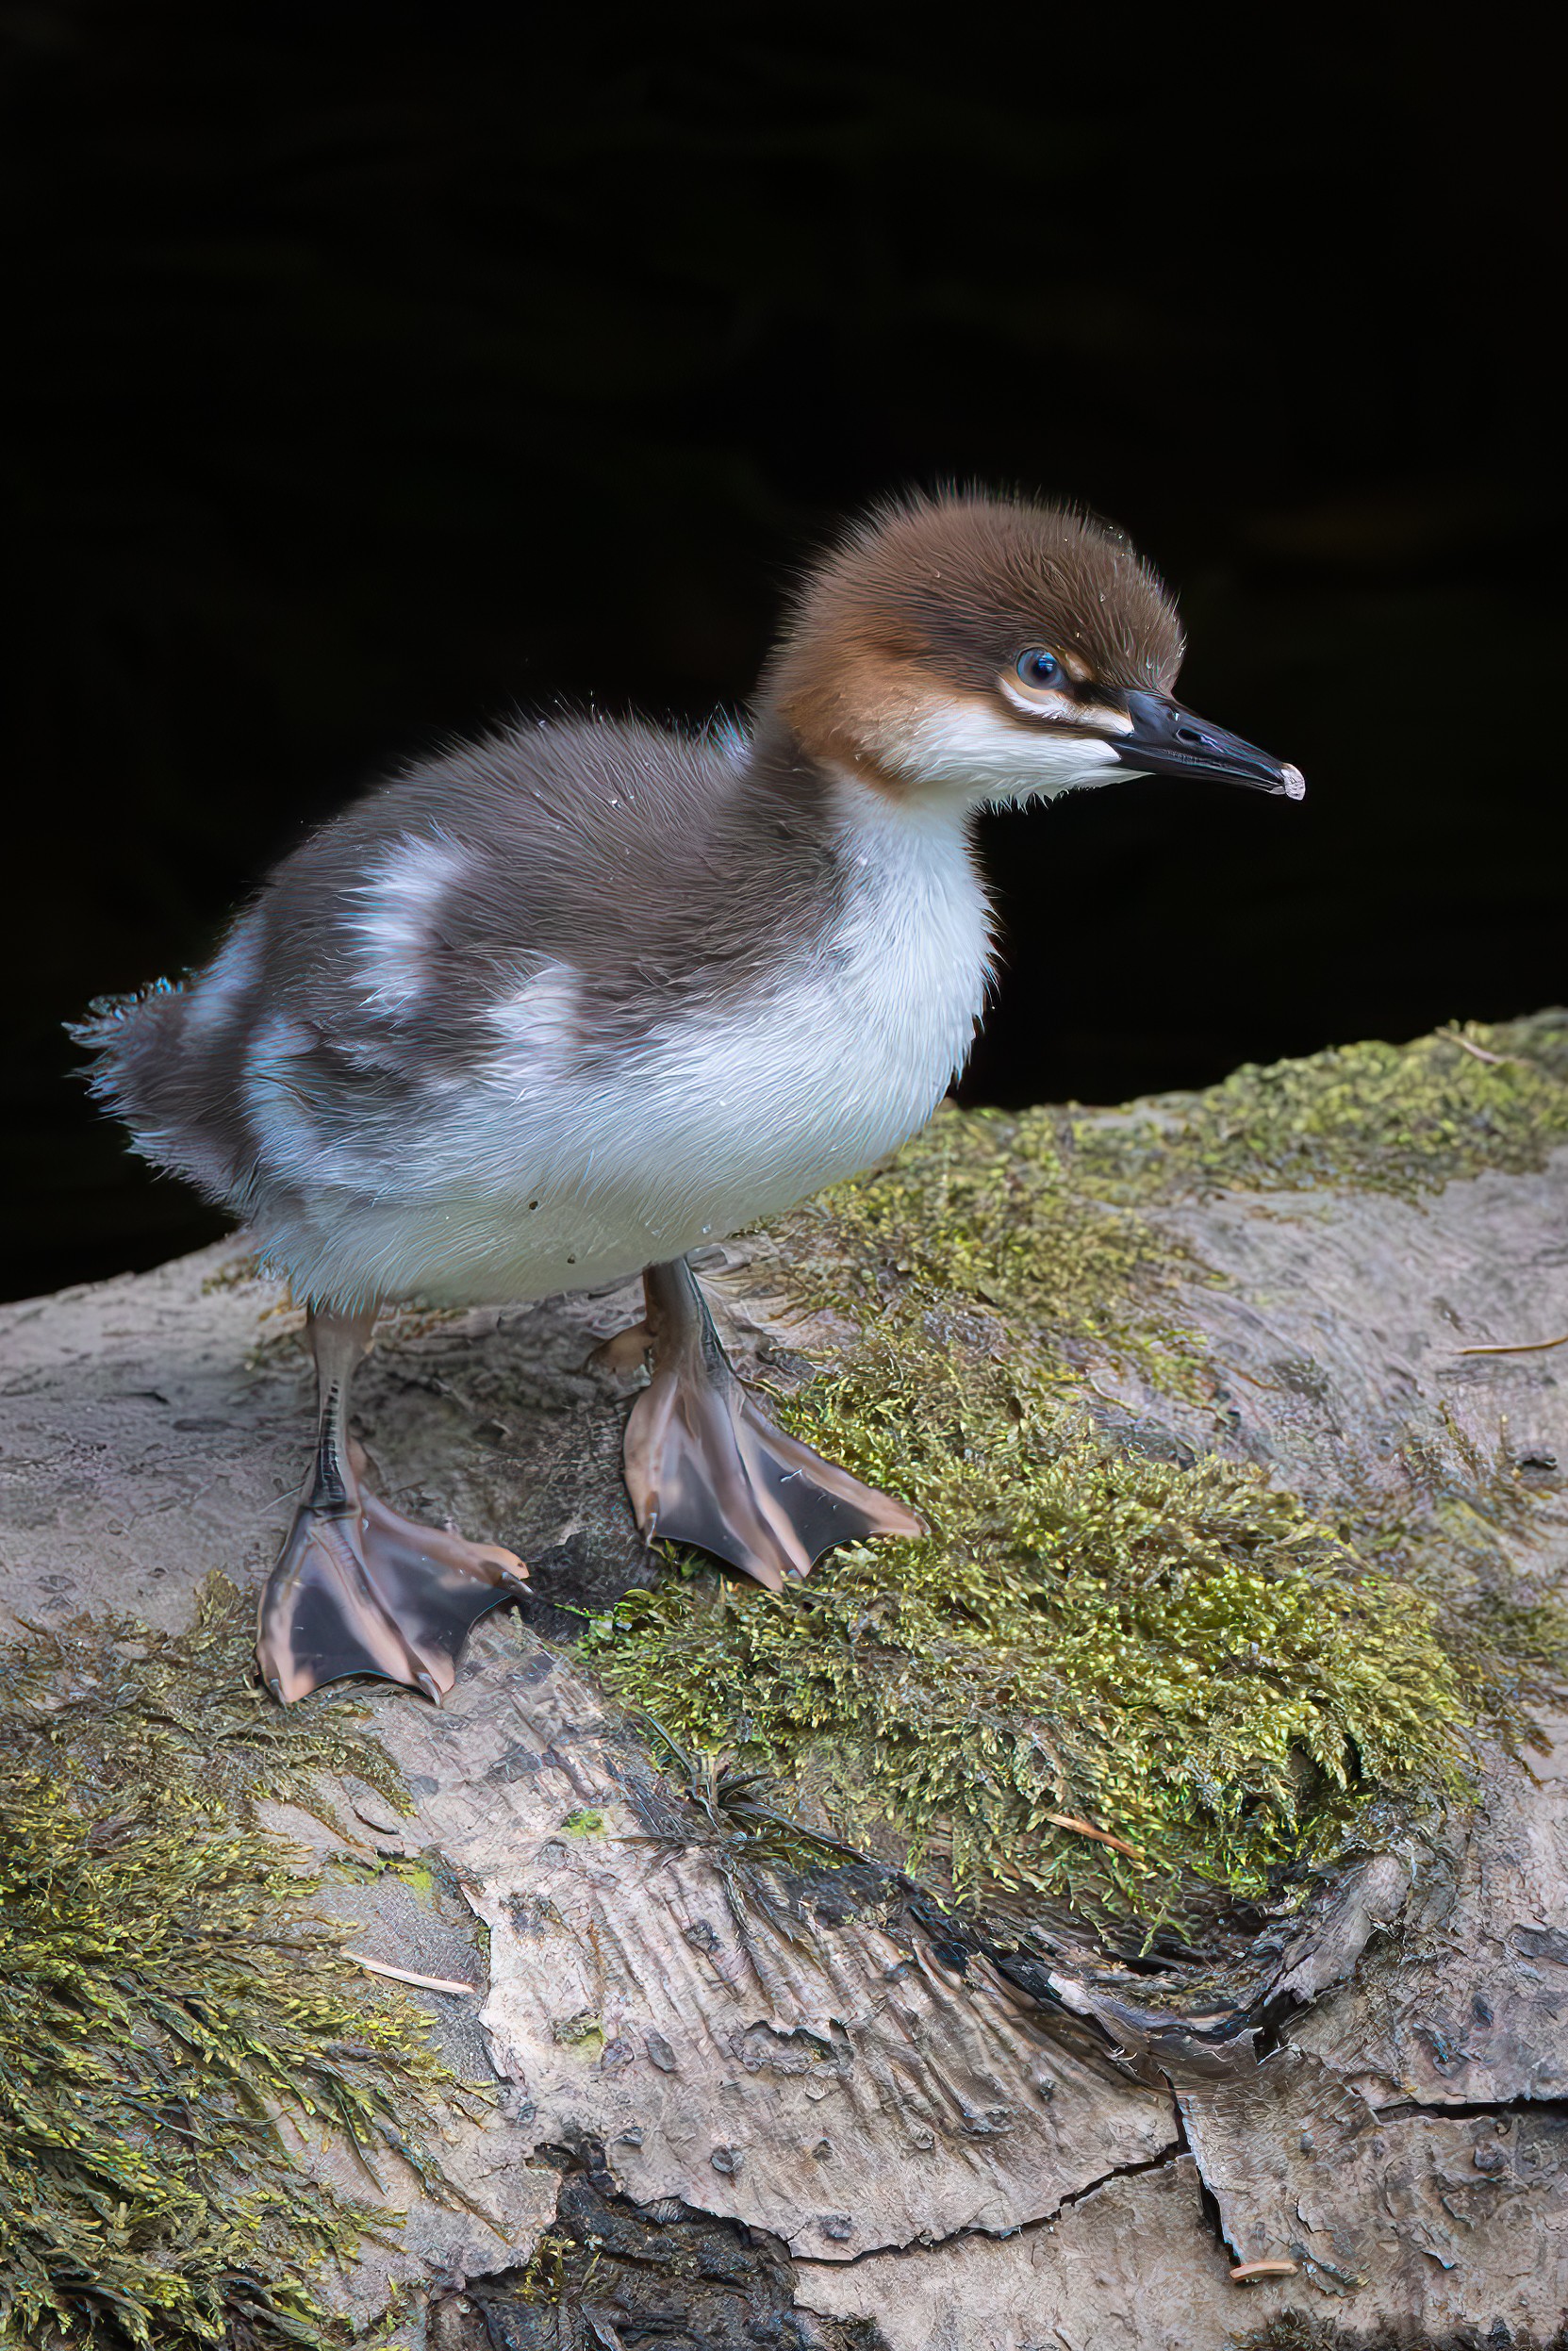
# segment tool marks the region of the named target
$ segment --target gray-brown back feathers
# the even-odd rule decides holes
[[[97,1055],[92,1091],[130,1124],[140,1151],[244,1212],[265,1152],[268,1100],[310,1118],[327,1151],[352,1138],[394,1151],[418,1101],[495,1052],[492,1009],[556,961],[577,973],[572,1050],[584,1059],[615,1052],[695,999],[742,989],[784,952],[805,952],[833,909],[834,882],[811,770],[782,758],[745,781],[728,747],[635,723],[579,720],[519,726],[418,768],[370,795],[311,838],[274,871],[211,962],[183,985],[103,1003],[73,1033]]]

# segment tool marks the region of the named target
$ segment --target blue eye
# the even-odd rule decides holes
[[[1017,674],[1025,685],[1036,687],[1055,686],[1061,676],[1061,665],[1054,654],[1043,649],[1032,649],[1019,655],[1015,666]]]

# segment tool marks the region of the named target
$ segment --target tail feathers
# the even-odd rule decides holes
[[[236,1170],[211,1067],[187,1030],[192,999],[182,985],[162,979],[140,992],[95,999],[81,1020],[66,1024],[67,1034],[94,1057],[91,1068],[84,1073],[91,1096],[130,1128],[135,1151],[160,1167],[190,1179],[212,1199],[232,1200],[236,1190]]]
[[[93,1054],[95,1065],[87,1077],[92,1097],[124,1117],[134,1117],[141,1107],[149,1056],[167,1052],[179,1035],[188,1000],[181,985],[161,979],[138,992],[96,998],[82,1019],[64,1024],[71,1038]]]

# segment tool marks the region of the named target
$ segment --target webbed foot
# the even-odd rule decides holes
[[[322,1420],[312,1476],[261,1599],[256,1657],[263,1680],[278,1700],[289,1704],[323,1682],[356,1673],[373,1674],[420,1689],[436,1703],[453,1686],[463,1644],[480,1617],[520,1592],[528,1572],[513,1552],[416,1523],[362,1486],[365,1455],[346,1436],[347,1390],[354,1364],[370,1337],[368,1317],[312,1317],[322,1388]]]
[[[363,1489],[348,1514],[302,1502],[262,1599],[256,1654],[262,1678],[277,1698],[289,1704],[323,1682],[356,1673],[376,1675],[418,1688],[436,1702],[454,1686],[457,1661],[475,1622],[520,1591],[528,1571],[513,1553],[500,1547],[469,1543],[455,1533],[419,1525]]]
[[[923,1520],[904,1503],[860,1482],[777,1427],[748,1396],[723,1351],[694,1275],[684,1260],[648,1269],[645,1279],[655,1362],[650,1385],[634,1405],[625,1438],[625,1475],[639,1528],[650,1544],[658,1536],[703,1548],[777,1591],[790,1575],[805,1576],[821,1554],[840,1543],[877,1534],[916,1536],[926,1531]]]

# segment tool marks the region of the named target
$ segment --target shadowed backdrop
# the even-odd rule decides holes
[[[1507,1017],[1565,994],[1560,899],[1568,836],[1553,698],[1562,624],[1558,402],[1533,324],[1551,269],[1545,125],[1532,117],[1530,61],[1436,52],[1392,12],[1345,40],[1202,55],[1171,34],[1074,50],[1044,25],[927,44],[807,8],[777,31],[694,14],[678,32],[479,8],[39,4],[9,12],[0,120],[3,555],[8,578],[5,1150],[0,1293],[15,1295],[157,1262],[219,1229],[188,1193],[141,1167],[84,1101],[58,1023],[94,996],[185,968],[261,869],[382,768],[520,709],[590,701],[698,720],[744,703],[791,571],[846,511],[900,484],[965,477],[1081,498],[1125,524],[1177,587],[1192,642],[1182,699],[1307,770],[1305,805],[1142,782],[988,822],[983,846],[1005,919],[1005,977],[966,1099],[1111,1101],[1367,1034],[1403,1038],[1453,1016]]]

